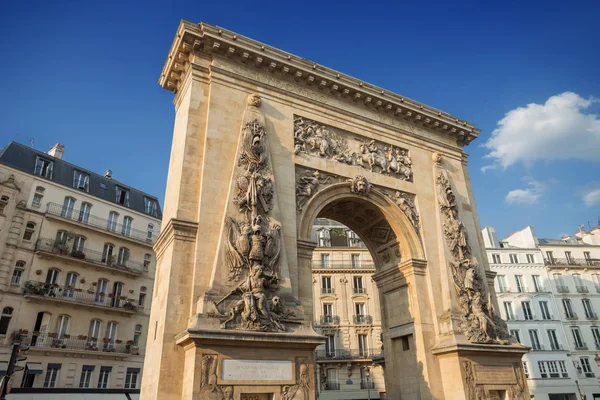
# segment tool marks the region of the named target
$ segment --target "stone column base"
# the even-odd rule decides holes
[[[436,355],[439,361],[445,395],[445,399],[460,400],[498,399],[517,400],[531,399],[521,361],[522,356],[530,350],[522,345],[460,344],[435,348],[431,351]]]
[[[219,320],[202,315],[198,315],[190,328],[176,336],[176,343],[184,348],[185,361],[182,399],[225,400],[316,400],[314,351],[317,346],[324,343],[325,338],[317,334],[307,325],[297,326],[292,333],[280,332],[259,332],[219,328]]]

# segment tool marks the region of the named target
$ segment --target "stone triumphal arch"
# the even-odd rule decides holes
[[[142,399],[240,399],[315,399],[314,349],[325,340],[313,330],[311,256],[316,244],[310,240],[311,225],[317,216],[338,220],[359,234],[369,248],[377,268],[374,279],[379,288],[382,317],[386,387],[389,399],[529,399],[520,359],[527,349],[512,341],[496,311],[497,301],[488,287],[493,281],[484,253],[463,147],[475,138],[479,132],[471,123],[215,26],[181,22],[160,78],[161,86],[175,93],[176,114],[164,211],[163,231],[156,244],[157,270],[142,390]],[[403,350],[407,343],[414,349],[409,358]]]

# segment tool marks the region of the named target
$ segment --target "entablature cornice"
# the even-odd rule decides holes
[[[367,108],[374,109],[390,118],[400,118],[434,131],[454,137],[460,145],[467,145],[478,136],[480,130],[471,123],[457,118],[449,114],[415,101],[387,91],[383,89],[272,47],[223,29],[203,23],[197,24],[182,20],[159,79],[159,83],[163,88],[177,93],[184,73],[190,64],[190,54],[195,53],[222,56],[242,65],[251,65],[256,69],[286,77],[300,84],[326,92]]]

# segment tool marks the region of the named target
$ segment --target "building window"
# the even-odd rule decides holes
[[[121,266],[125,266],[130,256],[130,251],[128,248],[122,247],[119,250],[117,263]]]
[[[353,292],[356,293],[366,293],[366,289],[363,286],[363,277],[361,276],[354,276],[353,279]]]
[[[541,319],[548,320],[552,319],[551,315],[550,315],[548,303],[547,301],[540,301],[540,303],[539,303],[542,317],[543,318]]]
[[[359,355],[362,356],[368,356],[368,339],[366,334],[358,334],[357,336]]]
[[[114,261],[113,259],[113,255],[114,247],[111,243],[107,243],[104,245],[102,257],[101,261],[103,264],[112,265]]]
[[[7,196],[1,196],[0,199],[0,215],[4,215],[4,212],[10,198]]]
[[[348,241],[349,247],[363,247],[361,246],[360,245],[361,241],[357,234],[355,232],[351,231],[349,231],[348,234]]]
[[[524,286],[523,285],[523,277],[520,275],[515,275],[515,278],[517,290],[519,292],[524,292],[526,291]]]
[[[89,190],[89,175],[85,173],[75,170],[74,173],[73,186],[74,188],[88,192]]]
[[[340,385],[338,382],[338,370],[334,368],[329,368],[327,369],[326,370],[326,390],[338,390],[340,389]]]
[[[91,209],[91,204],[86,202],[82,202],[80,210],[79,212],[78,219],[79,222],[87,224],[89,220]]]
[[[331,303],[323,303],[323,314],[326,323],[327,322],[333,322],[331,321],[333,314],[333,304]]]
[[[497,275],[496,280],[498,284],[498,288],[499,292],[503,293],[508,292],[508,288],[506,284],[506,280],[504,275]]]
[[[323,253],[320,255],[321,261],[321,268],[329,268],[330,266],[330,255],[325,253]]]
[[[537,330],[529,330],[529,334],[531,343],[531,346],[533,350],[541,350],[541,345],[539,339]]]
[[[537,293],[543,292],[543,290],[540,279],[540,276],[536,275],[532,275],[532,279],[534,287],[534,291]]]
[[[546,254],[546,261],[550,264],[554,264],[555,260],[554,259],[553,252],[551,251],[547,251]]]
[[[140,324],[136,324],[135,326],[133,342],[134,342],[133,345],[135,346],[139,346],[139,341],[142,334],[142,325]]]
[[[108,388],[109,384],[109,378],[112,367],[108,366],[102,366],[100,370],[100,371],[97,388],[104,389],[104,388]]]
[[[147,231],[147,241],[152,241],[153,239],[153,235],[154,225],[152,224],[148,224]]]
[[[551,329],[547,331],[550,344],[552,350],[561,350],[560,345],[557,338],[556,331]]]
[[[513,310],[511,302],[504,302],[505,318],[507,320],[513,320],[515,319]]]
[[[351,264],[352,268],[360,268],[361,265],[360,254],[351,254]]]
[[[144,198],[144,205],[145,213],[152,216],[157,216],[157,204],[156,200],[145,197]]]
[[[535,263],[534,259],[534,255],[532,254],[526,254],[527,260],[528,263],[531,264]]]
[[[36,224],[35,223],[30,221],[26,225],[25,232],[24,230],[23,240],[27,241],[31,241],[34,233]]]
[[[523,311],[525,320],[534,320],[531,308],[531,305],[529,301],[524,301],[520,304],[522,304]]]
[[[128,216],[125,216],[123,220],[122,229],[121,234],[125,236],[130,236],[131,232],[131,229],[133,218]]]
[[[326,348],[326,356],[329,357],[334,357],[336,348],[335,343],[335,335],[327,335],[326,338],[326,344],[325,342]]]
[[[12,316],[13,312],[13,308],[9,307],[5,307],[2,309],[2,313],[0,317],[0,335],[6,335],[8,331],[8,329]]]
[[[138,304],[140,307],[144,307],[146,295],[146,287],[144,286],[143,285],[140,289]]]
[[[69,272],[66,277],[65,284],[65,286],[62,293],[64,298],[70,299],[74,299],[75,297],[75,288],[77,287],[78,279],[78,274],[73,272]]]
[[[123,291],[123,283],[119,282],[115,282],[113,285],[111,304],[111,307],[120,307],[121,303],[121,298]]]
[[[78,257],[85,258],[85,254],[80,254],[84,252],[86,239],[84,236],[78,235],[79,236],[75,236],[73,243],[73,256]]]
[[[518,255],[516,254],[510,254],[509,253],[510,263],[515,264],[519,263],[518,262]]]
[[[597,316],[592,307],[591,301],[590,300],[586,298],[587,299],[582,299],[582,303],[586,317],[586,318],[591,319],[597,318]]]
[[[66,333],[67,334],[68,334],[68,330],[70,319],[70,317],[65,315],[60,315],[57,321],[56,328],[57,338],[62,339]]]
[[[565,257],[567,261],[568,264],[572,264],[572,255],[570,251],[565,251]]]
[[[20,260],[16,262],[11,281],[12,286],[13,285],[20,285],[25,266],[26,265],[25,261]]]
[[[323,276],[322,279],[322,293],[326,294],[329,293],[334,293],[333,291],[332,284],[332,280],[330,276]]]
[[[53,162],[42,158],[38,157],[36,161],[35,169],[33,174],[37,175],[50,179],[52,178],[53,164]]]
[[[492,263],[496,264],[500,264],[501,262],[500,254],[492,254]]]
[[[95,367],[96,366],[90,365],[83,365],[82,370],[79,386],[81,388],[90,388],[91,382],[93,378],[93,371]]]
[[[591,329],[592,334],[594,339],[596,349],[600,349],[600,331],[598,327],[596,326],[592,326]]]
[[[129,206],[129,190],[117,186],[116,189],[116,201],[117,203],[125,206]]]
[[[119,214],[113,211],[112,210],[109,214],[109,216],[107,226],[107,230],[113,232],[117,231],[116,230],[118,218]]]
[[[589,357],[580,357],[580,360],[583,372],[587,378],[591,378],[596,376],[593,372],[590,362]]]
[[[61,364],[52,363],[48,363],[47,370],[43,386],[46,388],[52,388],[56,387],[56,383],[58,379],[58,375],[60,370]]]
[[[574,313],[570,299],[562,299],[562,302],[565,313],[566,318],[570,318],[571,319],[576,318],[576,314]]]
[[[528,365],[526,361],[524,361],[522,362],[524,373],[525,373],[525,377],[528,378],[529,378],[529,372]]]
[[[97,350],[97,344],[99,339],[101,326],[101,321],[96,319],[90,321],[90,324],[88,332],[88,343],[87,345],[88,349],[93,350]]]
[[[589,251],[587,252],[583,252],[585,261],[586,261],[587,265],[592,265],[592,262],[590,253]]]
[[[519,330],[513,329],[514,330],[510,330],[511,335],[517,340],[517,342],[521,343],[521,340]]]
[[[550,378],[558,378],[562,377],[564,378],[568,378],[568,375],[564,361],[539,361],[538,364],[541,374],[541,378],[549,379]]]
[[[47,272],[45,283],[49,284],[50,285],[54,285],[58,283],[58,279],[60,275],[60,270],[54,268],[50,268]]]
[[[146,271],[148,271],[151,263],[151,254],[145,254],[144,256],[143,269]]]
[[[124,388],[127,389],[135,389],[137,386],[138,379],[140,371],[140,369],[138,368],[127,368],[127,370],[125,380],[125,384]]]
[[[107,350],[111,350],[114,348],[114,344],[116,339],[117,331],[117,323],[113,321],[112,321],[107,324],[107,326],[106,331],[104,339],[104,349]]]
[[[583,338],[580,329],[577,327],[571,327],[571,330],[574,341],[574,347],[577,349],[582,349],[586,348],[585,341],[584,343]]]
[[[75,199],[71,197],[65,197],[61,211],[61,217],[70,219],[72,218],[75,204]]]

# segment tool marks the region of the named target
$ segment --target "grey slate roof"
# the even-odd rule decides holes
[[[88,194],[112,203],[117,204],[121,207],[126,207],[139,212],[145,214],[144,203],[144,197],[155,200],[157,205],[157,214],[153,216],[161,220],[162,214],[159,201],[156,197],[138,190],[121,182],[103,176],[49,155],[45,153],[19,143],[13,141],[0,150],[0,163],[33,175],[34,173],[37,156],[53,162],[53,171],[51,181],[68,187],[73,188],[74,170],[89,174],[89,190]],[[116,187],[118,186],[129,190],[129,206],[125,206],[116,202]],[[35,175],[42,179],[47,179],[47,178]],[[105,188],[100,187],[103,182]]]

